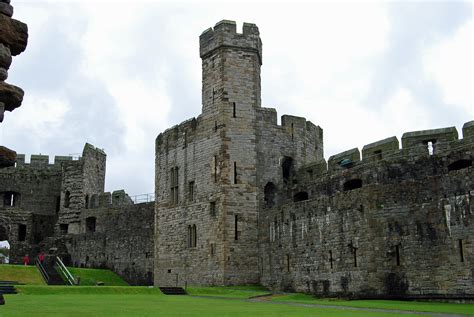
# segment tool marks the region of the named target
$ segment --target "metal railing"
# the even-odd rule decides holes
[[[43,265],[39,260],[40,259],[36,259],[36,266],[40,272],[43,278],[47,285],[49,282],[50,278]]]
[[[143,194],[132,196],[130,197],[135,204],[142,203],[152,202],[155,201],[155,194],[153,193],[146,193],[148,194]]]
[[[56,257],[56,263],[55,263],[59,273],[60,273],[64,280],[71,285],[77,285],[77,283],[76,281],[70,272],[64,264],[59,257]]]

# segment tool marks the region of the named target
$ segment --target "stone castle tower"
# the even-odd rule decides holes
[[[242,33],[237,33],[235,22],[223,20],[200,35],[200,55],[202,59],[202,114],[160,134],[156,141],[156,262],[155,281],[157,285],[212,284],[245,284],[258,282],[261,268],[258,253],[258,211],[262,202],[265,184],[283,182],[283,176],[288,177],[294,160],[301,164],[322,158],[322,130],[303,118],[282,116],[282,126],[277,126],[276,110],[261,107],[260,68],[262,64],[262,46],[257,25],[244,23]],[[280,163],[287,159],[287,172],[280,171]]]

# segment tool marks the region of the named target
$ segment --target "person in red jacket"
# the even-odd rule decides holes
[[[41,251],[38,257],[39,260],[42,265],[45,259],[45,255],[43,251]]]
[[[25,266],[29,265],[30,261],[28,254],[26,254],[23,258],[23,262]]]

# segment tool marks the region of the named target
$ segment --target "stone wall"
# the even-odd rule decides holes
[[[67,248],[71,257],[72,264],[77,267],[104,268],[110,269],[118,274],[132,285],[153,285],[154,238],[154,202],[150,203],[118,205],[112,203],[107,206],[102,206],[98,208],[83,210],[80,215],[79,233],[68,235]]]
[[[302,168],[297,175],[295,184],[278,193],[280,204],[272,208],[262,208],[260,227],[260,249],[262,268],[261,284],[277,290],[293,290],[327,296],[384,297],[470,297],[474,292],[472,264],[474,260],[474,247],[473,240],[474,172],[472,164],[474,157],[474,140],[468,129],[464,129],[464,140],[458,140],[454,128],[412,132],[404,135],[417,136],[416,142],[406,143],[402,150],[386,144],[397,142],[393,137],[364,147],[362,162],[357,156],[358,151],[351,150],[329,158],[329,172],[324,166],[310,176],[308,170],[314,170],[314,165]],[[309,196],[301,201],[291,201],[288,197],[305,191]],[[430,155],[427,139],[438,145]]]

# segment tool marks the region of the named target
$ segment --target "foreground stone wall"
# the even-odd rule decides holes
[[[365,155],[362,161],[357,156],[358,150],[347,151],[329,158],[329,171],[321,167],[317,175],[309,174],[308,170],[317,170],[314,164],[299,170],[296,184],[287,188],[292,194],[306,192],[309,196],[302,201],[293,202],[283,197],[279,206],[262,209],[260,227],[260,249],[262,268],[261,284],[277,290],[293,290],[316,294],[320,296],[391,297],[468,297],[474,294],[474,271],[472,265],[474,258],[474,208],[474,170],[472,164],[474,157],[474,140],[469,129],[472,122],[465,124],[463,140],[457,140],[457,132],[452,128],[405,133],[404,138],[418,138],[413,142],[404,142],[405,147],[399,151],[387,143],[399,142],[392,138],[378,142],[364,148]],[[427,141],[436,143],[435,151],[430,154]],[[288,197],[286,191],[277,194]]]
[[[132,285],[153,285],[154,239],[154,202],[138,204],[130,204],[118,206],[112,204],[93,209],[83,210],[80,215],[80,221],[79,234],[68,234],[67,247],[71,257],[72,264],[77,267],[102,268],[110,269],[118,274]]]

